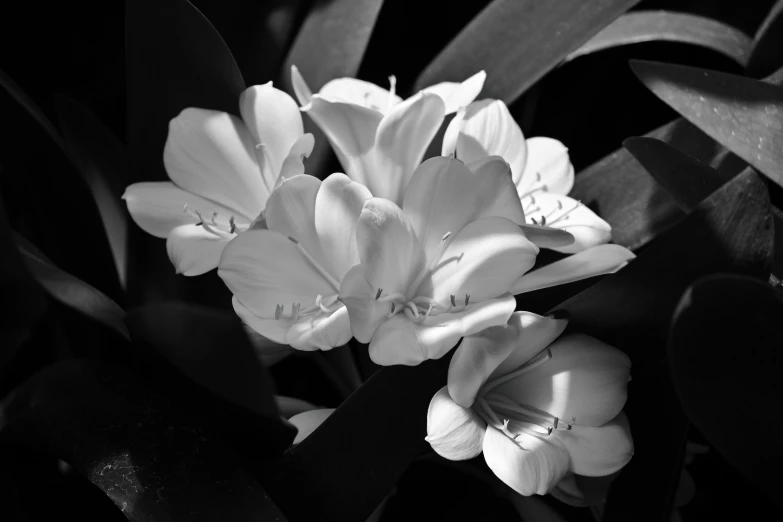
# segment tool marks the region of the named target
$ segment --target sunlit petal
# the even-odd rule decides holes
[[[332,312],[301,318],[292,324],[285,337],[286,343],[299,350],[326,350],[346,344],[352,336],[348,310],[343,306]]]
[[[334,408],[326,408],[307,411],[293,416],[288,420],[299,430],[292,444],[299,444],[320,426],[335,410]]]
[[[549,227],[537,225],[524,224],[520,226],[527,238],[537,246],[541,248],[552,249],[556,249],[572,245],[575,241],[574,236],[565,230]]]
[[[377,291],[367,282],[363,265],[356,265],[346,273],[341,282],[339,300],[345,304],[350,320],[350,325],[354,336],[359,342],[369,343],[373,335],[380,325],[386,320],[390,312],[390,303],[376,300]]]
[[[612,420],[622,409],[626,400],[631,360],[619,350],[591,337],[581,334],[569,334],[559,338],[549,346],[552,358],[521,376],[499,385],[492,390],[516,401],[549,413],[570,424],[585,426],[600,426]]]
[[[445,114],[447,115],[457,111],[461,107],[465,107],[475,100],[481,91],[486,78],[486,72],[482,70],[469,78],[462,82],[444,82],[427,87],[422,91],[433,93],[438,95],[445,101]]]
[[[559,440],[553,437],[536,437],[522,432],[515,440],[490,425],[484,438],[483,451],[485,460],[496,476],[521,495],[529,496],[534,494],[543,495],[549,492],[566,474],[569,468],[569,457]]]
[[[302,135],[292,146],[287,156],[283,162],[278,176],[274,186],[275,189],[284,181],[296,175],[305,174],[304,158],[309,157],[314,147],[314,138],[312,134],[308,133]]]
[[[307,105],[310,101],[312,97],[312,92],[310,88],[295,65],[291,65],[291,78],[293,89],[298,101],[301,106]]]
[[[228,243],[228,239],[206,231],[203,227],[191,223],[174,228],[170,233],[167,240],[167,250],[169,257],[177,272],[187,276],[193,276],[200,275],[217,267],[223,250]]]
[[[573,235],[575,239],[573,243],[560,247],[552,247],[552,249],[563,253],[576,253],[591,247],[608,242],[611,238],[611,226],[599,217],[587,207],[579,202],[569,197],[550,193],[537,192],[533,197],[523,198],[525,214],[529,222],[536,223],[565,230]]]
[[[413,322],[402,314],[398,314],[382,323],[373,336],[369,348],[370,357],[378,365],[416,365],[428,359],[438,359],[456,345],[460,338],[471,335],[490,327],[504,324],[513,312],[516,303],[512,296],[505,295],[498,298],[473,304],[458,312],[441,314],[429,317],[421,323]]]
[[[538,315],[530,312],[520,311],[515,313],[509,318],[508,326],[517,332],[514,349],[492,372],[491,376],[496,377],[507,374],[516,370],[543,350],[562,334],[567,325],[567,320]]]
[[[447,459],[455,461],[471,459],[481,453],[486,425],[473,410],[461,407],[452,400],[446,387],[442,387],[433,397],[429,405],[427,416],[427,440],[435,452]]]
[[[626,248],[619,245],[605,244],[588,249],[525,274],[513,286],[510,292],[516,295],[522,293],[576,281],[603,274],[614,273],[635,258],[634,254]]]
[[[271,190],[271,185],[265,184],[256,160],[254,139],[243,122],[238,118],[227,113],[193,108],[187,108],[170,122],[168,136],[163,153],[164,166],[170,178],[178,187],[241,213],[244,217],[251,219],[260,213]]]
[[[545,137],[534,137],[526,140],[527,160],[523,171],[519,177],[515,179],[520,195],[545,186],[547,192],[556,194],[565,195],[569,193],[573,186],[574,180],[574,169],[570,161],[567,148],[557,140]]]
[[[318,94],[329,101],[348,102],[375,110],[384,114],[403,100],[400,97],[386,89],[369,82],[353,78],[346,77],[332,80],[326,83],[320,90]]]
[[[278,344],[287,346],[285,340],[285,336],[290,326],[289,322],[284,320],[264,319],[259,317],[238,301],[236,297],[232,297],[232,305],[234,310],[245,325],[260,335],[265,337]]]
[[[625,414],[620,412],[615,419],[599,427],[585,426],[574,426],[570,431],[559,430],[554,433],[563,443],[571,458],[571,471],[577,474],[585,476],[605,476],[613,473],[624,467],[635,453],[628,420]]]

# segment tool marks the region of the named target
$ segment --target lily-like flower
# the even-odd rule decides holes
[[[371,360],[382,365],[415,365],[427,359],[440,358],[462,338],[492,326],[505,324],[515,307],[515,300],[508,290],[534,263],[539,249],[525,234],[525,216],[513,185],[508,164],[499,157],[491,157],[470,165],[452,158],[436,157],[424,162],[415,170],[405,193],[402,208],[387,199],[373,198],[365,202],[356,227],[359,263],[346,274],[341,284],[339,298],[347,307],[353,333],[358,341],[368,343]]]
[[[327,136],[347,175],[352,179],[365,185],[375,197],[383,197],[401,206],[407,184],[415,168],[419,165],[428,146],[443,122],[445,116],[470,103],[482,89],[486,74],[482,71],[461,83],[445,82],[427,88],[405,101],[395,94],[395,78],[390,77],[391,89],[386,90],[371,83],[351,78],[341,78],[330,81],[317,93],[313,94],[295,65],[292,69],[292,83],[303,112],[307,113]]]
[[[240,96],[239,107],[242,118],[223,112],[188,107],[171,120],[162,159],[171,182],[144,182],[130,185],[123,196],[133,219],[143,230],[157,237],[167,238],[167,252],[177,272],[189,276],[200,275],[216,267],[226,244],[239,233],[246,230],[260,217],[259,225],[263,227],[263,212],[270,194],[282,180],[304,172],[303,158],[311,153],[314,143],[312,134],[304,134],[300,111],[292,98],[269,83],[247,88]]]
[[[356,224],[365,201],[372,196],[365,187],[353,181],[343,174],[336,173],[321,181],[310,175],[298,175],[284,181],[270,196],[266,210],[266,229],[252,228],[234,238],[223,250],[217,273],[232,292],[234,309],[244,323],[266,338],[302,350],[328,349],[345,344],[351,337],[348,312],[337,298],[343,276],[359,261],[356,242]]]
[[[483,452],[487,464],[501,480],[522,495],[547,494],[571,473],[586,476],[605,476],[616,472],[628,463],[633,453],[633,444],[627,419],[622,410],[626,401],[631,361],[622,352],[582,333],[561,336],[567,321],[517,311],[506,325],[490,328],[480,334],[465,338],[453,356],[448,373],[448,384],[433,397],[428,412],[428,441],[437,453],[453,461],[472,458]]]
[[[555,139],[540,137],[526,139],[504,103],[500,100],[484,99],[472,103],[466,108],[460,110],[448,126],[442,146],[442,155],[455,154],[458,158],[468,163],[493,155],[502,156],[511,166],[512,176],[529,223],[566,230],[576,239],[570,244],[549,247],[554,250],[565,253],[576,253],[611,240],[611,226],[582,204],[567,196],[574,183],[574,169],[570,161],[566,147]]]

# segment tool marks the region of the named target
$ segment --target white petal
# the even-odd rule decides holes
[[[575,239],[573,243],[560,247],[555,246],[551,249],[564,253],[576,253],[600,244],[607,243],[611,238],[611,226],[599,217],[587,207],[579,202],[569,197],[551,193],[536,192],[532,197],[528,196],[522,200],[528,222],[536,223],[564,230],[573,235]]]
[[[484,440],[483,449],[485,460],[496,476],[518,493],[525,496],[536,494],[543,495],[549,492],[568,472],[569,458],[558,439],[554,437],[537,437],[523,433],[514,440],[494,427],[488,426]]]
[[[526,139],[527,159],[523,173],[516,179],[519,193],[523,195],[532,190],[545,186],[548,193],[567,195],[573,186],[574,180],[574,169],[570,161],[567,148],[560,141],[550,138],[540,137]]]
[[[536,225],[524,224],[519,226],[523,231],[528,239],[540,248],[553,249],[562,248],[570,245],[575,242],[574,236],[568,231],[551,227]]]
[[[199,220],[194,211],[199,211],[203,216],[209,218],[216,212],[227,220],[232,214],[238,218],[237,223],[248,223],[236,211],[195,195],[179,188],[171,182],[143,182],[129,185],[122,197],[126,202],[129,211],[136,224],[146,232],[160,238],[166,238],[171,230],[181,225],[196,224]],[[190,212],[185,211],[186,205]]]
[[[425,440],[429,442],[434,451],[445,458],[455,461],[471,459],[481,453],[486,425],[473,410],[459,406],[450,397],[447,388],[443,386],[433,397],[429,405],[427,416],[427,436]]]
[[[616,418],[599,427],[575,426],[570,430],[558,430],[554,433],[563,443],[571,458],[571,471],[580,475],[593,477],[610,475],[623,468],[630,460],[634,452],[634,448],[628,420],[625,414],[620,412]]]
[[[291,65],[291,79],[293,88],[299,104],[303,106],[309,104],[312,97],[312,92],[308,85],[295,65]]]
[[[232,305],[234,310],[245,325],[258,334],[280,345],[286,345],[285,338],[287,332],[290,326],[289,322],[272,319],[264,319],[259,317],[238,301],[236,297],[232,297]]]
[[[361,343],[368,343],[377,329],[388,317],[391,305],[387,302],[375,300],[377,292],[367,280],[363,265],[356,265],[347,272],[341,282],[339,298],[345,305],[349,316],[351,329],[354,337]]]
[[[274,186],[275,189],[286,180],[296,175],[305,174],[304,158],[310,156],[314,147],[314,138],[312,134],[308,133],[302,135],[292,146],[288,154],[283,163]]]
[[[400,97],[386,89],[369,82],[349,77],[345,77],[332,80],[326,83],[320,90],[318,94],[324,98],[330,101],[346,102],[369,108],[383,113],[387,112],[402,101]]]
[[[228,240],[207,231],[202,227],[194,224],[188,224],[174,228],[170,233],[167,240],[167,250],[169,257],[177,272],[187,276],[193,276],[200,275],[217,267],[224,247],[228,244]]]
[[[628,262],[635,258],[634,254],[623,246],[611,244],[605,244],[588,249],[525,274],[515,283],[510,291],[515,295],[549,287],[572,282],[603,274],[613,273],[625,266]]]
[[[500,363],[492,373],[491,377],[498,377],[514,371],[538,354],[558,338],[563,332],[567,325],[567,320],[538,315],[530,312],[521,311],[513,313],[508,322],[509,328],[513,327],[517,334],[514,349],[505,360]]]
[[[238,118],[227,113],[193,108],[187,108],[170,122],[168,136],[163,153],[164,166],[171,180],[180,188],[239,212],[249,221],[260,213],[271,190],[271,184],[265,184],[258,165],[252,136],[243,122]]]
[[[375,140],[375,171],[368,174],[367,186],[374,196],[386,198],[401,204],[408,183],[415,169],[420,163],[430,143],[442,124],[444,117],[444,103],[440,97],[433,94],[419,93],[394,107],[389,113],[384,116],[377,129]]]
[[[511,295],[505,295],[498,298],[473,304],[458,312],[441,314],[429,317],[421,323],[416,323],[410,320],[403,314],[398,314],[382,323],[374,334],[369,347],[370,358],[377,364],[386,366],[398,364],[407,365],[416,365],[426,360],[440,358],[456,345],[460,338],[471,335],[490,327],[504,324],[513,312],[516,302]]]
[[[483,217],[497,216],[506,218],[518,224],[526,223],[521,204],[515,194],[507,163],[498,157],[490,157],[477,163],[467,166],[460,161],[445,157],[434,157],[424,162],[415,170],[406,190],[402,209],[413,226],[417,236],[423,244],[428,261],[434,261],[444,235],[450,231],[452,239],[469,223]]]
[[[446,109],[446,115],[456,112],[459,108],[468,106],[478,96],[482,89],[486,78],[486,72],[482,70],[461,83],[457,82],[443,82],[423,89],[424,92],[430,92],[438,95],[444,100]]]
[[[294,348],[301,350],[328,350],[346,344],[352,336],[348,312],[346,307],[342,306],[333,312],[320,314],[316,316],[301,318],[292,324],[286,335],[286,342]]]
[[[295,415],[288,420],[297,427],[298,432],[292,444],[299,444],[321,425],[335,410],[334,408],[327,408],[323,409],[318,409],[305,412]]]
[[[303,134],[303,124],[299,109],[295,101],[286,93],[272,86],[272,81],[267,84],[252,86],[241,93],[239,103],[240,113],[254,139],[254,145],[262,145],[271,161],[271,165],[264,166],[264,174],[267,180],[267,184],[274,184],[284,161],[292,147]]]

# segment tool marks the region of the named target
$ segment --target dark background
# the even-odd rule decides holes
[[[56,122],[54,96],[61,93],[85,105],[122,140],[125,136],[124,2],[4,3],[0,20],[0,67]],[[550,73],[539,85],[534,117],[526,115],[524,98],[511,107],[516,117],[530,122],[528,136],[543,135],[561,139],[568,147],[577,172],[618,148],[626,137],[643,134],[677,116],[637,81],[626,64],[629,58],[651,59],[739,73],[740,67],[718,53],[679,44],[650,43],[630,46],[577,59]],[[2,92],[0,96],[0,187],[13,226],[65,269],[122,301],[112,274],[112,264],[93,203],[83,181],[59,159],[48,137]],[[473,0],[456,2],[389,0],[382,9],[358,76],[384,86],[392,73],[398,78],[398,92],[406,96],[418,74],[450,39],[489,2]],[[192,0],[217,28],[234,52],[248,85],[277,79],[285,48],[311,1]],[[382,520],[509,520],[518,515],[484,483],[429,460],[412,465],[389,504]],[[89,484],[60,471],[48,457],[21,454],[13,456],[15,490],[31,521],[72,515],[86,521],[92,513],[100,520],[123,519],[104,496]],[[769,502],[755,493],[715,452],[698,457],[689,468],[695,481],[695,497],[680,511],[684,520],[764,518]],[[60,308],[43,318],[49,329],[33,343],[40,351],[24,355],[16,370],[16,382],[65,353],[88,356],[102,341],[100,335],[82,328],[85,320]],[[774,2],[770,0],[719,1],[708,0],[660,1],[644,0],[635,9],[666,9],[704,15],[728,23],[752,36]],[[273,368],[280,392],[334,407],[339,401],[317,370],[302,359],[290,358]],[[228,295],[215,276],[212,281],[183,281],[181,298],[226,308]],[[727,429],[739,430],[738,437],[760,437],[758,432],[727,422]],[[562,512],[575,519],[588,517],[586,512],[566,509]],[[143,172],[130,172],[130,181],[150,180]],[[703,443],[695,431],[690,439]]]

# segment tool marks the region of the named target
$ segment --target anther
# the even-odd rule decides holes
[[[384,289],[380,288],[379,288],[376,294],[375,299],[376,300],[377,300],[381,297],[382,291]]]
[[[215,224],[215,221],[218,215],[218,212],[213,212],[211,219],[212,224]]]
[[[442,236],[441,242],[443,242],[447,240],[450,237],[451,233],[450,231],[446,233]]]
[[[544,215],[542,215],[541,220],[541,226],[545,226],[546,224],[546,216]]]
[[[288,236],[288,239],[294,243],[294,244],[299,245],[299,242],[294,238],[290,236]]]
[[[452,307],[456,307],[457,306],[456,303],[455,295],[452,294],[450,297],[450,299]]]
[[[556,417],[554,419],[554,429],[557,429],[558,425],[559,419],[560,418]]]
[[[466,294],[465,301],[465,306],[467,307],[469,303],[470,295],[468,294]]]
[[[237,227],[236,229],[235,218],[234,216],[231,216],[229,220],[230,228],[230,233],[232,234],[236,233]]]
[[[283,306],[278,304],[277,306],[276,304],[275,315],[275,320],[279,320],[280,319],[283,312]]]
[[[536,174],[537,177],[536,182],[540,182],[542,178],[541,174],[542,173],[538,172]]]
[[[395,303],[393,302],[391,305],[390,315],[394,315],[396,307]]]
[[[534,217],[531,217],[531,222],[532,220],[533,224],[538,225],[538,223]]]
[[[293,321],[297,321],[299,316],[300,308],[301,305],[298,303],[292,303],[292,319]]]
[[[562,210],[563,207],[562,202],[563,201],[558,200],[557,202],[558,206],[558,210]]]
[[[547,435],[551,435],[551,434],[553,430],[553,428],[551,427],[547,427]]]

